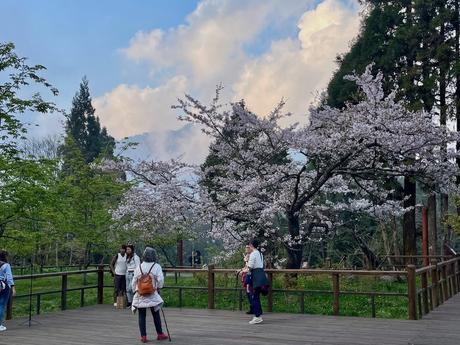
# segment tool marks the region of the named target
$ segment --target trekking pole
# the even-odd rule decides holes
[[[165,324],[165,326],[167,331],[169,342],[171,342],[171,338],[169,330],[166,319],[165,314],[163,308],[160,308],[162,313]]]

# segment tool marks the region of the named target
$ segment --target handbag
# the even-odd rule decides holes
[[[243,285],[247,285],[252,286],[252,276],[250,272],[247,272],[244,277]]]

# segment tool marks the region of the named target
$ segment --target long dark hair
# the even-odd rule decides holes
[[[129,244],[125,247],[131,249],[131,254],[129,254],[126,252],[127,257],[127,261],[129,262],[133,259],[135,254],[134,250],[134,246],[133,244]]]
[[[7,263],[8,263],[8,252],[5,250],[0,250],[0,261]]]

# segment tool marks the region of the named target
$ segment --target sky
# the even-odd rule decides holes
[[[155,0],[124,1],[120,0],[42,0],[2,0],[0,12],[0,41],[13,41],[19,55],[28,57],[29,63],[46,65],[47,71],[43,74],[61,93],[53,100],[62,108],[68,111],[73,97],[83,76],[88,77],[94,107],[103,124],[116,139],[131,137],[140,143],[136,153],[129,153],[136,158],[165,159],[180,157],[188,162],[199,163],[205,159],[209,142],[198,128],[179,121],[171,106],[187,93],[207,103],[214,95],[216,85],[221,84],[224,88],[222,103],[244,99],[250,109],[260,116],[266,116],[282,98],[286,100],[285,110],[293,113],[291,121],[305,123],[308,117],[308,107],[325,88],[336,68],[335,57],[347,51],[351,41],[359,33],[360,9],[357,0]],[[63,133],[63,117],[58,115],[29,115],[32,123],[29,134],[36,137]]]

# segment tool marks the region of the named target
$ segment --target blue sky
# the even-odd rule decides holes
[[[64,107],[73,96],[83,75],[87,75],[94,95],[102,93],[122,82],[133,82],[143,84],[145,75],[140,73],[133,75],[124,70],[118,49],[127,45],[130,39],[137,31],[158,28],[166,29],[181,24],[186,16],[196,7],[197,1],[191,0],[160,0],[156,1],[146,0],[127,1],[117,0],[47,0],[43,1],[25,0],[2,0],[0,15],[0,40],[15,42],[18,54],[30,58],[30,63],[41,63],[49,69],[46,74],[50,81],[57,86],[61,93],[60,104]]]
[[[110,0],[60,0],[24,1],[2,0],[0,15],[0,41],[14,41],[19,55],[28,57],[30,62],[44,64],[48,69],[44,76],[61,91],[55,103],[67,110],[83,76],[87,75],[97,114],[114,137],[135,136],[142,139],[141,150],[153,158],[162,159],[183,155],[190,161],[201,161],[209,143],[200,133],[199,129],[184,128],[185,124],[178,122],[170,106],[187,92],[205,101],[212,96],[215,85],[222,83],[225,88],[225,102],[243,98],[253,110],[263,116],[271,110],[281,98],[287,99],[287,111],[293,111],[295,121],[305,122],[309,104],[313,101],[314,95],[325,87],[335,67],[334,60],[336,54],[347,51],[349,42],[359,30],[359,6],[357,0],[163,0],[140,0],[132,1]],[[40,136],[62,132],[62,116],[33,116],[31,120],[41,126],[31,129],[31,135]]]

